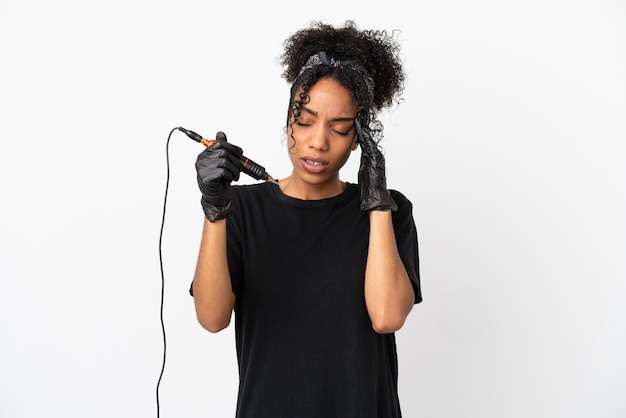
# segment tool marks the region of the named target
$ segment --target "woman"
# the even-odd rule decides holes
[[[402,327],[413,305],[421,301],[416,231],[410,202],[400,193],[386,188],[384,159],[376,144],[382,137],[382,127],[375,115],[398,100],[404,80],[397,41],[383,32],[361,31],[350,21],[340,28],[316,22],[287,39],[281,61],[286,68],[283,75],[292,85],[286,128],[289,157],[294,168],[290,176],[277,182],[230,187],[240,174],[242,150],[226,141],[226,136],[219,132],[218,141],[199,155],[196,165],[206,220],[192,289],[198,320],[206,330],[217,332],[228,326],[234,309],[240,380],[237,417],[401,417],[397,388],[397,360],[394,333]],[[358,147],[362,150],[358,186],[340,180],[339,171]]]

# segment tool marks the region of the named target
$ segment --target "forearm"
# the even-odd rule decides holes
[[[232,288],[227,259],[226,234],[226,219],[210,222],[205,219],[202,238],[193,284],[193,290],[197,319],[203,327],[211,332],[217,332],[227,327],[230,321],[235,299]]]
[[[374,329],[381,334],[394,332],[400,329],[403,325],[414,304],[414,293],[406,270],[399,255],[394,235],[391,211],[380,211],[374,210],[369,213],[370,219],[370,230],[368,254],[365,277],[365,297],[367,309]]]

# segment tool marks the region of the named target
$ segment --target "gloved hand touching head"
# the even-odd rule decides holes
[[[358,116],[355,121],[357,136],[362,153],[361,156],[361,162],[358,174],[358,180],[361,196],[361,211],[384,210],[388,210],[397,211],[397,205],[391,196],[386,186],[385,163],[385,159],[378,146],[371,136],[368,126],[362,126]]]
[[[244,163],[239,159],[243,153],[242,149],[227,142],[226,135],[222,132],[217,132],[216,137],[217,141],[200,153],[196,162],[197,180],[202,195],[201,202],[203,210],[207,219],[212,222],[225,218],[232,212],[231,201],[231,182],[238,180]]]

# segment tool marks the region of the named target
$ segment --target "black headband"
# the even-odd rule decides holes
[[[307,62],[305,64],[300,70],[299,74],[294,81],[294,87],[298,79],[303,73],[309,69],[319,65],[324,65],[335,68],[347,68],[356,72],[361,75],[367,87],[370,98],[373,98],[374,86],[373,80],[364,67],[351,60],[341,61],[327,56],[325,52],[322,51],[308,58]]]

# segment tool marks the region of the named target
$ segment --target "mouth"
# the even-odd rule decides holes
[[[320,173],[325,170],[328,166],[328,162],[317,158],[309,157],[303,157],[301,159],[303,167],[309,172],[316,174]]]
[[[307,159],[304,159],[304,161],[308,164],[312,165],[313,166],[320,166],[327,165],[324,162],[320,161],[311,160]]]

